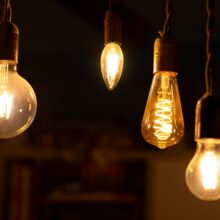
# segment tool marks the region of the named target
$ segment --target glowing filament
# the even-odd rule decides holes
[[[165,75],[161,77],[161,87],[158,92],[159,97],[158,98],[158,102],[156,103],[155,118],[154,124],[155,134],[159,140],[167,140],[172,132],[172,108],[171,93],[169,87],[169,76]]]
[[[9,119],[11,113],[12,105],[13,96],[7,91],[8,77],[8,64],[1,64],[0,67],[0,90],[1,88],[0,97],[0,118],[5,119]]]
[[[172,104],[171,100],[165,99],[159,99],[157,104],[156,105],[156,109],[155,116],[156,116],[154,128],[156,130],[155,133],[158,139],[163,140],[167,140],[172,132]]]
[[[210,152],[206,154],[202,160],[200,165],[201,175],[202,184],[205,190],[211,190],[216,189],[218,182],[218,163],[216,155],[215,156],[213,152]]]
[[[102,76],[106,85],[108,89],[113,90],[117,84],[121,76],[123,68],[123,61],[124,63],[123,53],[119,44],[112,42],[106,44],[102,52],[101,59],[101,66]]]
[[[107,77],[110,84],[111,85],[113,85],[115,81],[116,76],[119,70],[119,63],[120,59],[118,55],[115,50],[111,50],[111,52],[110,50],[107,56]]]
[[[9,119],[11,112],[12,106],[13,96],[11,95],[6,91],[4,91],[0,96],[0,118],[2,118]]]

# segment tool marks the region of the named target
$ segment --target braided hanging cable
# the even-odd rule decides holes
[[[12,10],[10,1],[9,0],[8,6],[6,18],[6,21],[11,22],[12,18]]]
[[[9,0],[4,0],[3,13],[3,22],[7,21],[6,20],[7,9],[9,2]]]
[[[170,35],[171,33],[171,20],[173,12],[173,9],[172,0],[167,0],[166,3],[166,19],[164,25],[162,34],[165,35]]]
[[[12,12],[10,0],[6,0],[4,1],[3,16],[3,22],[11,22],[12,16]]]
[[[112,0],[109,0],[109,10],[113,9],[112,8]]]
[[[213,32],[214,20],[213,16],[214,0],[207,0],[207,14],[206,33],[206,37],[207,35],[206,44],[206,59],[205,74],[206,92],[208,94],[212,94],[212,90],[213,90],[212,86],[213,76],[212,66],[213,52]]]

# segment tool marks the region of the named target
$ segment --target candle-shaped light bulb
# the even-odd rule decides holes
[[[124,58],[123,53],[121,47],[121,21],[119,12],[115,10],[112,10],[110,6],[110,9],[105,13],[104,28],[105,32],[104,33],[104,45],[105,45],[101,55],[100,65],[103,79],[106,85],[109,90],[113,90],[116,86],[119,81],[122,74],[124,62]]]
[[[158,147],[162,149],[169,146],[173,145],[179,142],[183,135],[184,131],[184,124],[181,106],[178,88],[176,76],[178,74],[174,72],[157,72],[154,76],[150,91],[147,102],[141,126],[142,135],[147,142]]]
[[[186,170],[186,182],[189,189],[194,195],[200,199],[205,200],[215,200],[220,199],[220,141],[217,139],[207,139],[197,143],[197,147],[196,152],[193,158],[189,164]]]
[[[108,43],[104,48],[101,57],[101,66],[102,76],[104,81],[106,85],[109,90],[113,90],[117,84],[120,78],[122,73],[124,60],[123,53],[119,44],[115,43],[111,42],[113,43]]]

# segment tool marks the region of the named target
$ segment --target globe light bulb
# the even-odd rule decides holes
[[[29,127],[35,117],[37,105],[36,97],[34,91],[28,82],[17,73],[17,69],[15,64],[12,64],[6,61],[0,61],[0,138],[9,138],[17,136]]]
[[[184,122],[183,117],[176,76],[178,73],[165,71],[155,73],[148,98],[145,110],[142,121],[141,128],[142,135],[147,142],[158,147],[162,149],[175,144],[179,142],[182,137],[184,133]]]
[[[194,195],[200,199],[205,200],[215,200],[220,199],[220,139],[208,138],[202,141],[197,143],[197,147],[196,152],[193,158],[187,167],[185,176],[187,185],[189,189]]]
[[[107,44],[106,44],[101,55],[101,66],[102,76],[104,81],[106,85],[109,90],[113,90],[116,86],[120,78],[122,73],[124,60],[123,53],[119,44],[112,42]]]

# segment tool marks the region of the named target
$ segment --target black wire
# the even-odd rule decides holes
[[[5,0],[4,2],[3,17],[3,22],[11,22],[12,16],[11,4],[10,0]]]
[[[207,14],[206,33],[207,37],[206,42],[206,59],[205,74],[206,92],[206,93],[211,94],[212,94],[213,90],[213,72],[212,68],[213,52],[213,34],[214,20],[213,16],[214,0],[207,0]]]
[[[8,0],[4,0],[3,8],[3,12],[2,21],[5,22],[6,13],[7,3],[6,1]]]
[[[5,22],[11,22],[12,16],[12,12],[10,0],[6,0],[4,1],[3,12],[3,16],[2,21]]]
[[[162,34],[164,35],[171,34],[171,20],[173,12],[173,7],[172,0],[167,0],[166,3],[166,19],[164,25]]]
[[[109,0],[109,10],[112,10],[112,0]]]

